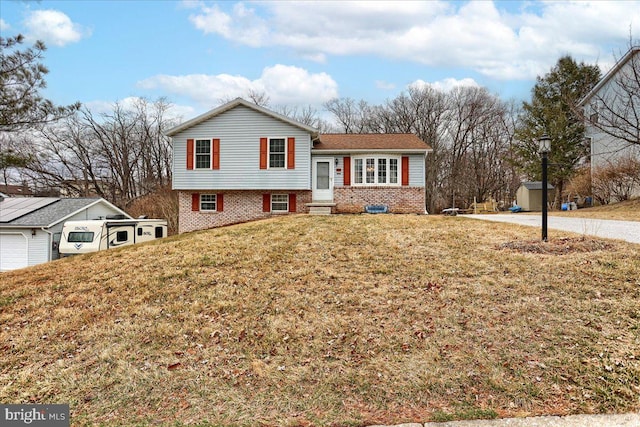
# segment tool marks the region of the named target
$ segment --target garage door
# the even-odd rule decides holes
[[[28,266],[27,240],[23,234],[0,234],[0,271],[12,270]]]

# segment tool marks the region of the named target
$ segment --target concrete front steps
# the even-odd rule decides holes
[[[332,202],[326,201],[313,201],[315,202],[305,204],[309,209],[309,215],[331,215],[332,211],[332,208],[336,206],[336,204]]]

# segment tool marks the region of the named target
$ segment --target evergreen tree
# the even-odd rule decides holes
[[[71,114],[81,106],[77,103],[69,106],[56,106],[49,100],[42,97],[40,90],[46,87],[45,76],[49,71],[40,61],[46,48],[43,42],[37,40],[32,47],[21,50],[17,48],[25,41],[22,34],[14,37],[6,38],[0,37],[0,131],[11,134],[26,130],[33,129]],[[9,167],[23,167],[28,160],[14,152],[0,146],[0,169],[5,169]]]
[[[601,78],[600,68],[596,65],[577,64],[570,56],[563,56],[545,77],[538,77],[532,92],[532,101],[523,103],[523,112],[519,119],[519,125],[516,131],[516,158],[522,171],[533,179],[541,179],[541,158],[538,152],[538,138],[546,133],[551,139],[551,151],[549,155],[549,182],[554,185],[556,193],[556,207],[560,204],[563,190],[566,182],[574,173],[576,169],[589,153],[589,146],[584,137],[585,129],[583,121],[575,112],[575,106]]]

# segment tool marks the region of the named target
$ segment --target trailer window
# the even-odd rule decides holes
[[[85,243],[92,242],[94,238],[94,232],[69,232],[67,240],[71,243]]]
[[[128,232],[126,231],[118,231],[116,235],[116,241],[118,242],[127,241],[128,239]]]
[[[158,238],[162,238],[163,236],[163,227],[155,227],[155,237]]]

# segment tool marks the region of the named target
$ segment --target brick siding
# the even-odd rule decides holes
[[[304,213],[308,211],[305,204],[311,202],[311,191],[290,191],[286,190],[278,191],[211,191],[196,190],[192,191],[179,191],[179,233],[211,228],[265,218],[285,213],[271,213],[262,211],[263,194],[269,193],[274,194],[296,194],[296,213]],[[191,207],[192,199],[192,193],[209,194],[224,194],[224,207],[223,212],[208,212],[192,211]]]
[[[387,205],[390,213],[408,213],[425,214],[425,191],[424,187],[386,187],[382,186],[370,187],[361,187],[349,186],[347,187],[338,187],[334,188],[334,201],[336,205],[333,212],[340,213],[359,213],[364,212],[365,205]]]
[[[276,215],[283,215],[284,213],[262,212],[262,197],[268,191],[233,191],[227,192],[211,191],[212,194],[224,194],[224,212],[200,212],[191,210],[192,196],[193,192],[208,194],[207,191],[179,191],[179,229],[180,233],[222,226],[270,217]],[[363,213],[366,205],[387,205],[391,213],[408,213],[425,214],[425,196],[424,187],[334,187],[334,201],[336,205],[333,209],[333,213]],[[270,191],[271,194],[296,194],[296,213],[307,213],[308,209],[305,204],[311,202],[311,191],[283,191]]]

